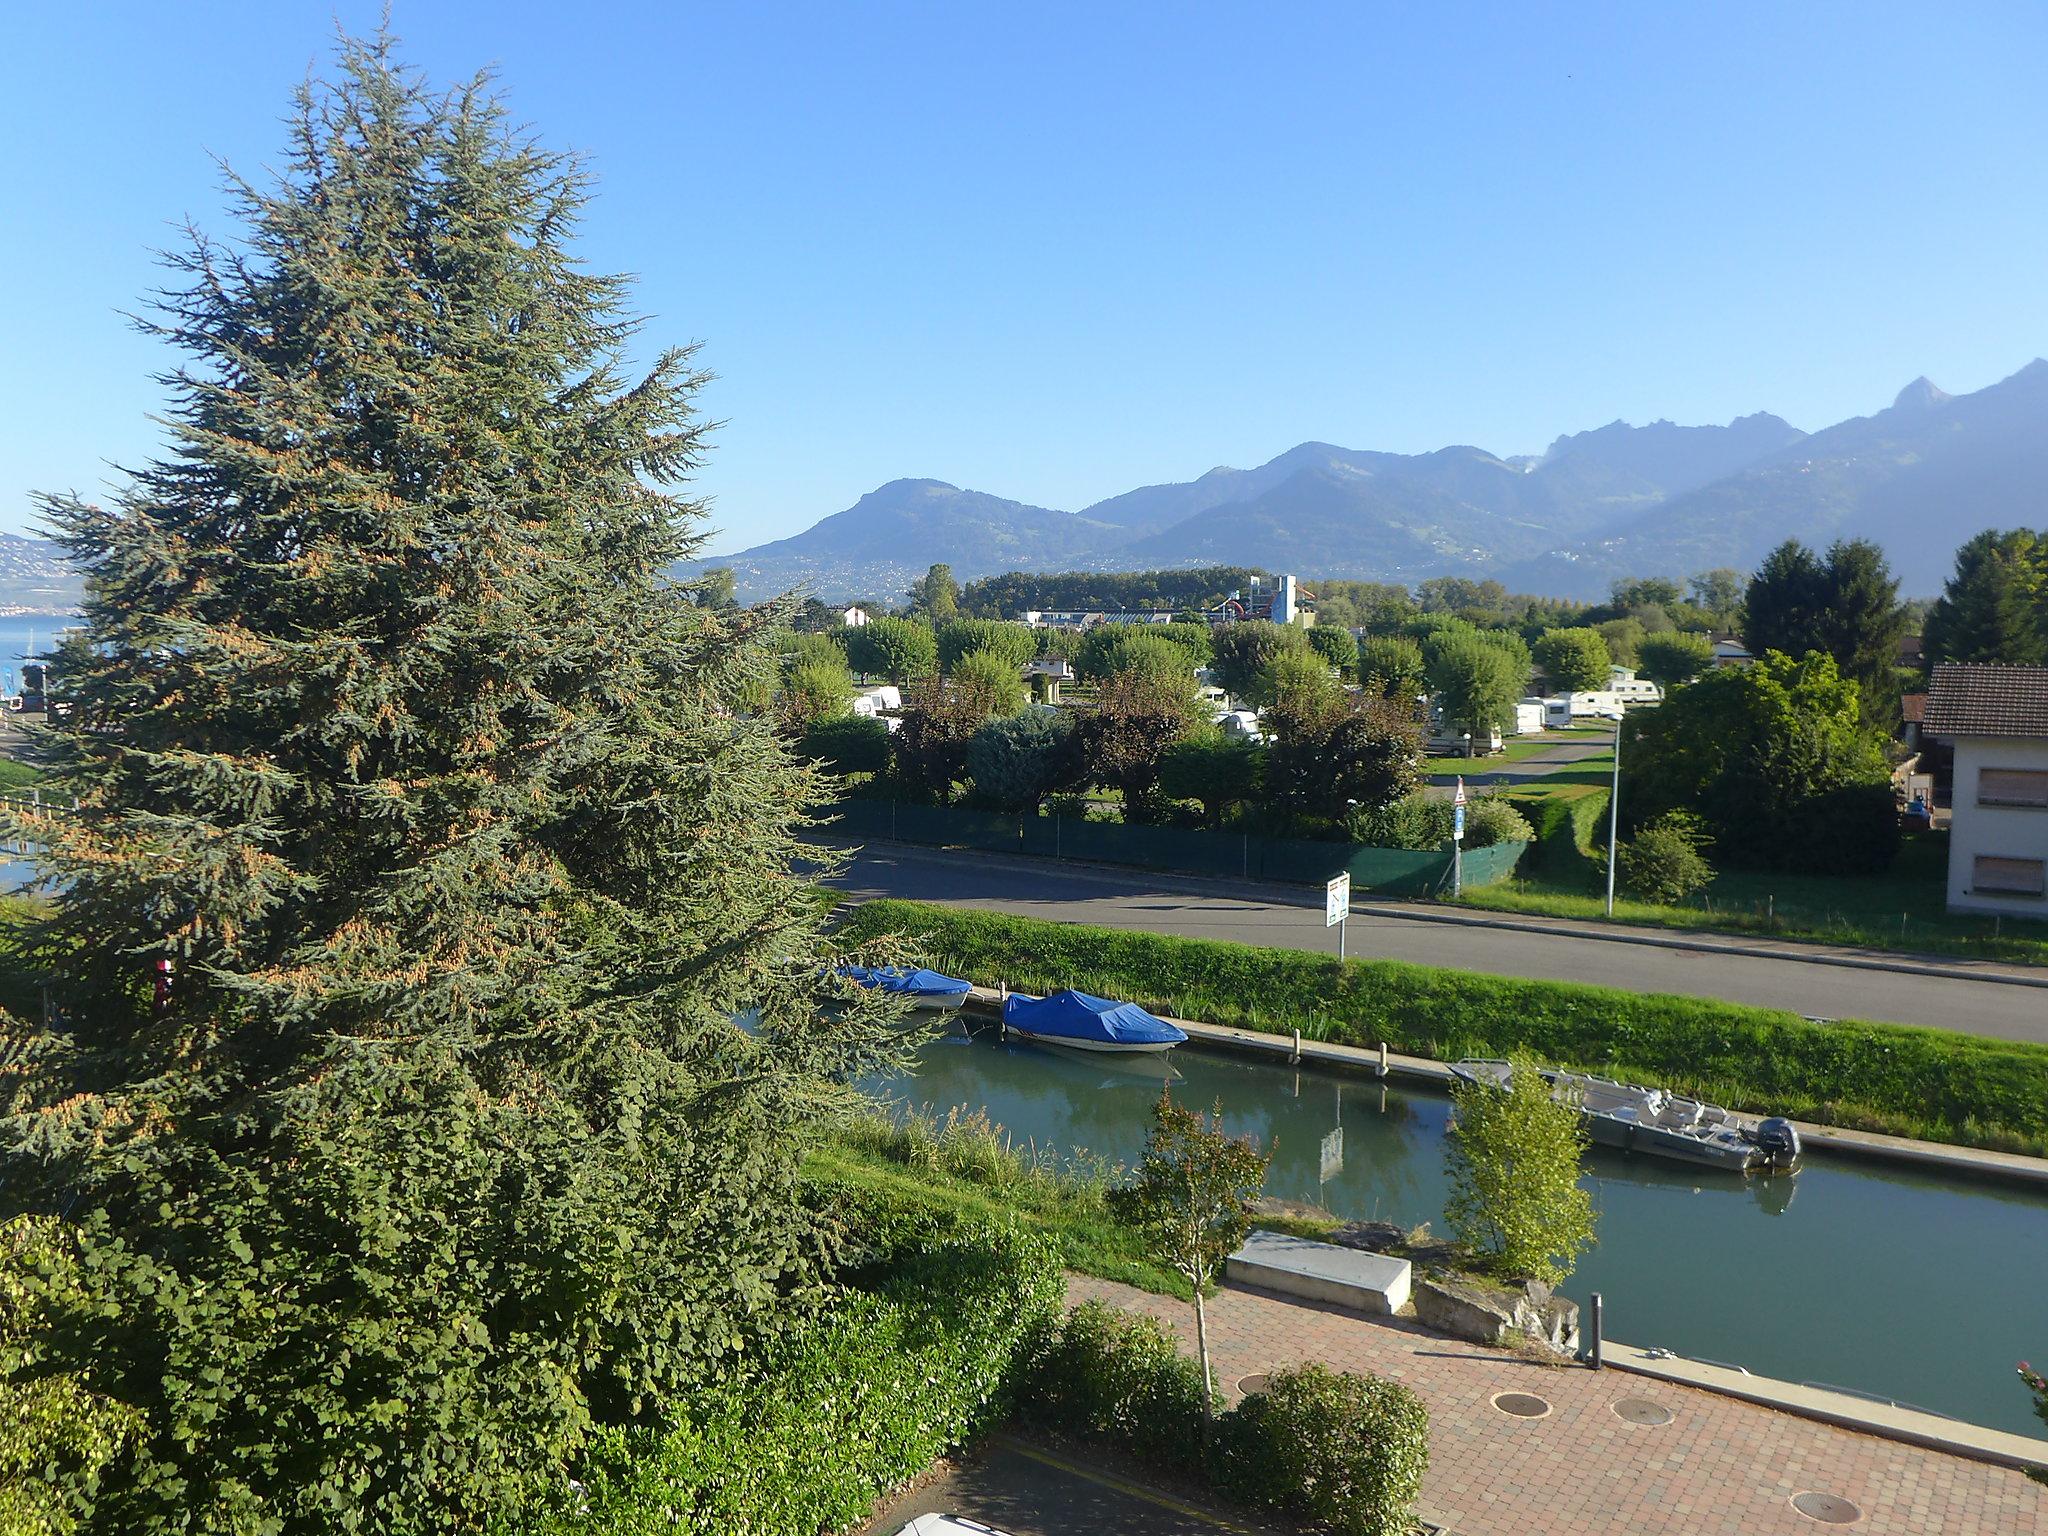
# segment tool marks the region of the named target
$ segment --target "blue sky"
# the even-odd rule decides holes
[[[392,20],[410,60],[444,79],[495,63],[519,116],[591,157],[602,183],[582,244],[594,266],[637,272],[651,341],[698,339],[719,379],[705,405],[728,422],[699,487],[715,497],[721,550],[794,532],[892,477],[923,474],[1057,508],[1270,456],[1306,438],[1409,452],[1461,441],[1512,454],[1614,419],[1720,421],[1762,407],[1809,428],[1876,409],[1920,372],[1955,392],[1982,387],[2048,350],[2047,8],[2040,5],[1231,6],[395,3]],[[19,7],[0,64],[0,326],[0,529],[31,524],[30,489],[97,489],[153,451],[161,351],[120,319],[158,279],[150,254],[183,215],[222,230],[214,154],[249,172],[274,158],[289,89],[326,55],[333,23],[372,28],[377,4],[199,3]]]

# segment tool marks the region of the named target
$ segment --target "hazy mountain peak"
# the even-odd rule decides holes
[[[1891,408],[1895,410],[1919,410],[1931,408],[1948,402],[1952,397],[1923,375],[1917,378],[1903,388],[1895,398]]]

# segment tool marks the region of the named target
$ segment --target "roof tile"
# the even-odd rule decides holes
[[[2048,738],[2048,667],[1969,663],[1943,663],[1934,667],[1923,720],[1923,731],[1931,735]]]

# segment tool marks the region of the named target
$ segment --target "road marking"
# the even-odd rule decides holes
[[[1004,1448],[1059,1471],[1100,1485],[1122,1494],[1240,1536],[1257,1536],[1253,1531],[1205,1510],[1175,1500],[1157,1492],[1056,1456],[1006,1435],[996,1437]]]

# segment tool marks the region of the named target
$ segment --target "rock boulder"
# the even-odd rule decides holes
[[[1535,1282],[1510,1288],[1468,1275],[1438,1272],[1414,1276],[1411,1294],[1417,1320],[1424,1326],[1453,1337],[1495,1346],[1534,1341],[1566,1356],[1576,1353],[1579,1340],[1578,1306],[1574,1302],[1554,1295],[1549,1287]]]

